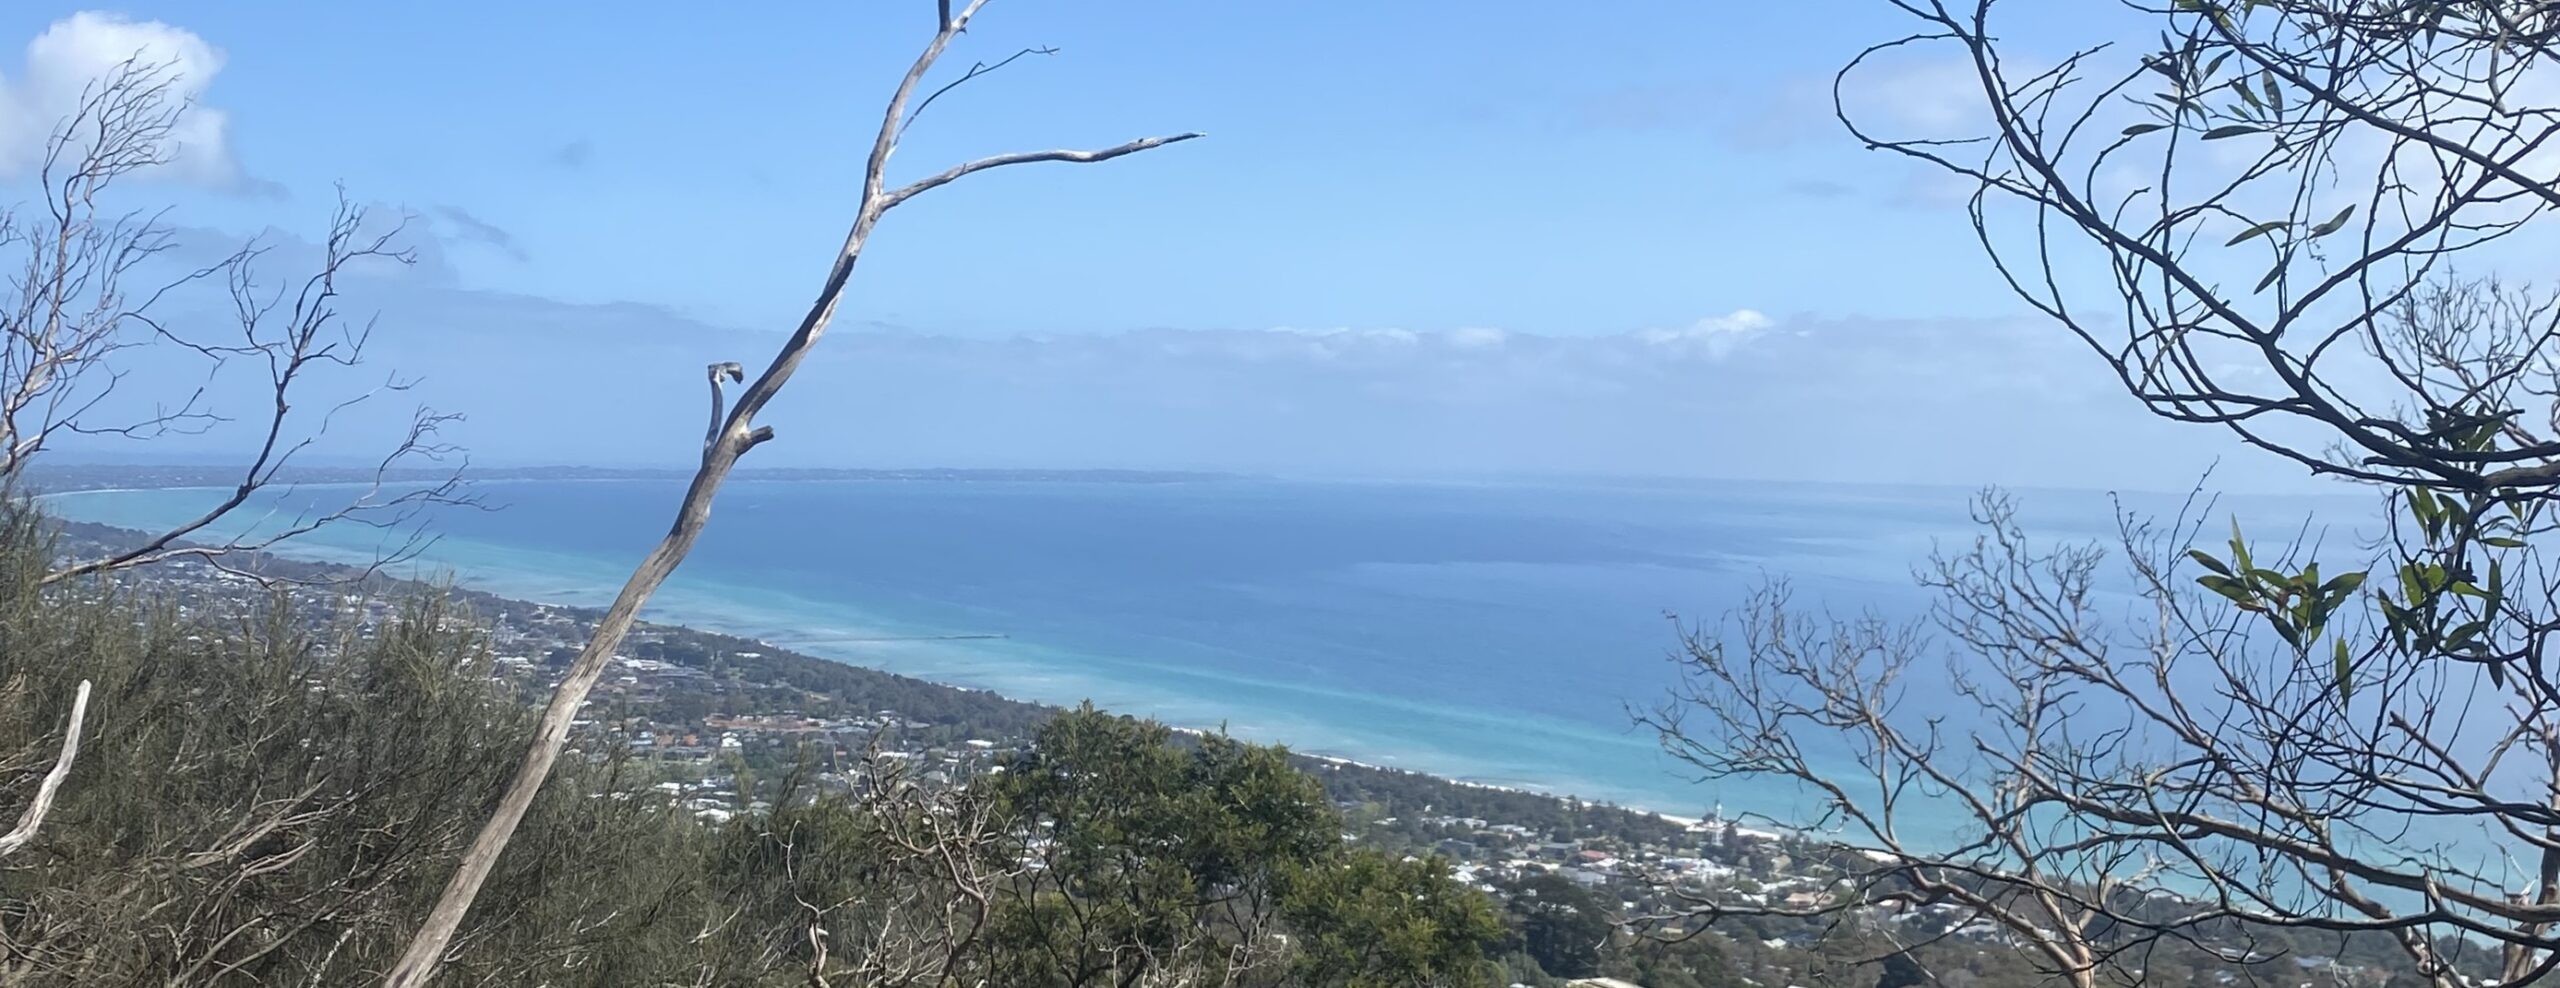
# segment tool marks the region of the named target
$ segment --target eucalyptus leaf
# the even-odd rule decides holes
[[[2235,246],[2247,240],[2284,228],[2289,225],[2289,220],[2280,220],[2267,221],[2256,224],[2229,239],[2224,246]]]

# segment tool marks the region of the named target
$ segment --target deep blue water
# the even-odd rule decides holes
[[[1628,705],[1652,705],[1672,678],[1677,635],[1668,615],[1716,620],[1765,577],[1789,576],[1802,605],[1918,618],[1929,602],[1910,577],[1934,544],[1971,541],[1966,490],[1727,483],[1517,484],[1332,483],[1238,479],[1173,484],[937,482],[735,482],[722,494],[707,538],[646,616],[754,636],[842,660],[1054,703],[1082,701],[1355,759],[1696,815],[1718,802],[1784,816],[1795,811],[1793,793],[1696,784],[1629,723]],[[518,597],[601,605],[666,526],[681,486],[673,482],[492,482],[481,489],[500,510],[440,513],[430,563],[473,585]],[[51,503],[68,517],[141,527],[164,525],[209,501],[205,491],[66,494]],[[2040,539],[2111,539],[2115,518],[2104,494],[2056,492],[2022,495],[2022,518]],[[2228,501],[2224,507],[2283,524],[2360,501]],[[301,553],[330,559],[370,554],[380,534],[350,526],[302,543]],[[876,639],[927,634],[1002,634],[1004,641],[886,642]],[[2177,498],[2131,498],[2137,511],[2175,512]]]

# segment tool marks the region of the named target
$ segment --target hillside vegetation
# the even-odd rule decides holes
[[[924,786],[884,759],[866,767],[852,791],[820,791],[803,777],[774,778],[738,816],[713,825],[659,797],[650,765],[589,751],[564,761],[449,956],[444,977],[468,985],[1482,985],[1497,976],[1488,958],[1508,933],[1491,899],[1451,880],[1443,863],[1348,848],[1333,804],[1282,750],[1220,738],[1179,746],[1165,727],[1085,709],[1052,720],[1029,752],[967,785]],[[313,628],[281,590],[263,613],[189,612],[107,579],[42,583],[51,557],[36,514],[12,509],[0,523],[0,764],[9,806],[24,806],[61,745],[64,715],[81,680],[93,690],[75,766],[35,838],[0,868],[0,979],[13,984],[354,984],[382,977],[513,763],[533,713],[492,679],[485,632],[447,599],[426,594],[401,602],[392,620]]]

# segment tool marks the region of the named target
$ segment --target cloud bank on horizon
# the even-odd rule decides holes
[[[2134,408],[2077,340],[2036,321],[1778,317],[1744,307],[1675,327],[1592,335],[1529,334],[1496,328],[1180,329],[969,337],[925,333],[848,314],[768,415],[781,440],[757,450],[754,466],[1165,468],[1385,476],[1516,474],[1657,475],[1865,482],[2183,489],[2220,452]],[[355,437],[385,433],[416,402],[469,415],[453,433],[481,463],[684,466],[697,451],[705,364],[734,358],[755,367],[779,341],[778,333],[717,327],[655,305],[583,304],[456,285],[445,252],[478,238],[425,239],[418,265],[349,279],[348,313],[380,314],[367,364],[339,386],[371,385],[390,370],[418,383],[344,418],[334,448],[362,449]],[[2223,464],[2216,480],[2239,487],[2285,487],[2290,474]],[[282,264],[309,247],[276,234]],[[219,447],[221,432],[193,442]]]
[[[1160,328],[1052,333],[1039,324],[955,337],[849,315],[769,416],[782,440],[756,452],[752,465],[1130,467],[1385,475],[1526,474],[1675,475],[1874,482],[2182,488],[2233,446],[2214,433],[2153,421],[2112,385],[2102,364],[2056,327],[2021,318],[1897,318],[1784,313],[1738,297],[1683,324],[1594,332],[1526,332],[1487,324],[1427,328]],[[417,402],[470,416],[453,434],[483,463],[683,466],[697,452],[703,365],[733,359],[758,367],[779,337],[693,318],[662,302],[579,302],[479,287],[464,273],[475,253],[526,261],[534,255],[504,217],[433,199],[410,215],[419,264],[350,277],[344,307],[354,320],[380,313],[369,362],[313,402],[377,386],[391,373],[418,383],[345,414],[319,452],[359,453],[396,427]],[[176,95],[193,103],[165,178],[224,193],[252,187],[234,152],[230,114],[205,102],[227,56],[193,32],[166,24],[86,11],[58,20],[28,45],[23,67],[0,77],[0,180],[25,178],[49,126],[101,72],[138,52],[174,66]],[[1961,111],[1962,76],[1920,65],[1883,87],[1881,113],[1917,125],[1950,126]],[[2225,463],[2217,478],[2239,486],[2288,486],[2294,473],[2246,456]],[[186,229],[171,262],[219,255],[240,239],[216,230]],[[275,277],[293,276],[314,248],[293,233],[269,231]],[[1613,126],[1665,127],[1657,92],[1626,95]],[[129,391],[190,386],[199,368],[141,367]],[[1800,122],[1751,121],[1752,142],[1796,144]],[[163,447],[202,453],[243,439],[233,427]],[[581,136],[550,154],[561,167],[585,167],[589,142]],[[185,314],[220,319],[219,305]]]

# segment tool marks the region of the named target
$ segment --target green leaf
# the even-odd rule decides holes
[[[2269,104],[2280,114],[2285,108],[2284,98],[2281,90],[2278,86],[2274,73],[2270,71],[2262,76],[2265,94]]]
[[[2200,550],[2190,549],[2189,556],[2201,565],[2215,573],[2227,576],[2232,575],[2232,570],[2219,560],[2208,554],[2204,553]]]
[[[2352,697],[2352,667],[2350,650],[2344,638],[2335,641],[2334,658],[2334,672],[2336,684],[2342,700]]]
[[[2208,589],[2239,603],[2248,603],[2252,596],[2246,587],[2238,581],[2227,577],[2209,575],[2198,578],[2198,583]]]
[[[2251,125],[2233,124],[2214,128],[2205,132],[2201,137],[2205,140],[2217,140],[2262,132],[2263,128]]]
[[[2521,549],[2526,547],[2526,543],[2521,540],[2510,537],[2498,536],[2490,536],[2479,539],[2482,544],[2490,547],[2504,549]]]
[[[2432,542],[2440,535],[2444,516],[2448,508],[2428,489],[2421,487],[2411,490],[2409,497],[2411,512],[2421,524],[2422,529]]]
[[[2253,294],[2262,292],[2279,278],[2285,269],[2285,263],[2280,260],[2276,265],[2272,267],[2253,289]]]
[[[2229,239],[2224,246],[2235,246],[2245,241],[2276,230],[2282,229],[2289,225],[2289,220],[2271,220],[2256,224]]]
[[[2350,204],[2330,219],[2312,228],[2309,234],[2310,238],[2318,238],[2335,232],[2344,226],[2355,212],[2357,206]]]
[[[2361,588],[2368,575],[2363,572],[2349,572],[2334,578],[2322,587],[2323,594],[2329,596],[2341,596],[2352,593]]]
[[[2122,136],[2130,137],[2165,129],[2168,125],[2156,123],[2135,124],[2125,128]]]

